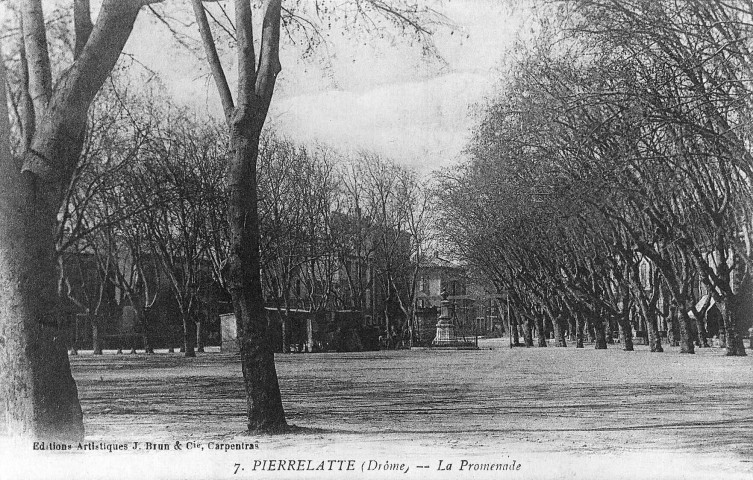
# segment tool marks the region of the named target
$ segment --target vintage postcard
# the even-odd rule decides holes
[[[736,0],[0,0],[0,479],[753,479],[753,401],[751,394],[753,306],[753,5]]]

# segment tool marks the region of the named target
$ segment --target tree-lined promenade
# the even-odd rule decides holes
[[[279,51],[286,35],[307,52],[321,43],[324,25],[352,34],[392,31],[434,55],[431,32],[447,20],[430,8],[403,1],[304,2],[200,2],[173,11],[156,1],[104,0],[93,23],[89,0],[77,0],[51,17],[40,0],[1,6],[14,15],[6,22],[0,83],[0,153],[0,392],[7,431],[15,437],[73,440],[84,438],[84,416],[67,352],[67,327],[76,312],[91,318],[94,354],[102,354],[101,330],[129,304],[141,321],[144,351],[152,354],[151,339],[160,335],[149,314],[166,287],[176,308],[185,358],[202,351],[200,313],[211,285],[227,298],[237,320],[246,426],[253,434],[288,431],[284,396],[291,393],[277,379],[273,341],[278,324],[287,349],[293,299],[305,292],[311,314],[330,308],[378,315],[389,328],[411,331],[416,316],[419,265],[428,250],[439,248],[468,269],[496,300],[515,336],[521,328],[526,346],[546,346],[548,331],[565,347],[567,331],[580,347],[592,335],[597,349],[605,349],[619,328],[621,347],[632,351],[636,318],[647,332],[651,352],[663,351],[662,324],[667,324],[667,342],[686,354],[708,345],[707,318],[713,310],[722,316],[719,335],[728,356],[745,356],[743,338],[751,324],[753,299],[751,105],[750,5],[718,1],[542,2],[526,27],[527,35],[507,57],[499,94],[479,108],[479,120],[466,149],[467,160],[428,179],[366,149],[353,153],[276,136],[265,124],[280,69]],[[148,9],[183,42],[182,18],[190,18],[221,103],[224,118],[213,119],[176,105],[154,77],[140,78],[136,61],[118,60],[140,11]],[[229,80],[218,42],[231,44],[237,63],[237,82]]]
[[[658,322],[666,323],[669,342],[688,354],[708,345],[704,319],[709,308],[717,308],[723,319],[718,331],[729,355],[746,355],[743,338],[751,324],[753,299],[752,200],[751,113],[751,10],[746,3],[714,1],[655,2],[645,1],[611,2],[610,1],[552,2],[534,23],[535,38],[518,47],[506,65],[510,71],[498,97],[486,104],[467,150],[471,160],[440,175],[440,192],[446,238],[456,252],[501,292],[507,292],[514,317],[523,328],[526,345],[532,345],[531,329],[555,331],[557,345],[563,346],[565,329],[576,335],[577,346],[582,346],[584,331],[594,332],[597,349],[606,347],[618,325],[623,349],[632,350],[632,320],[641,317],[653,352],[663,351]],[[546,346],[545,337],[539,334],[539,346]]]

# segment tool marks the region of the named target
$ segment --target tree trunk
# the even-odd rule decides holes
[[[183,351],[185,357],[195,357],[196,355],[193,342],[194,338],[192,326],[195,323],[188,316],[184,316],[182,323],[183,325]]]
[[[726,356],[746,356],[742,335],[739,334],[738,329],[737,320],[739,316],[739,303],[740,291],[739,293],[723,302],[717,303],[721,312],[726,336]]]
[[[267,322],[261,285],[260,270],[259,229],[256,171],[261,124],[252,131],[249,118],[240,110],[232,122],[231,141],[234,151],[231,161],[228,184],[230,195],[228,214],[231,234],[230,265],[228,284],[233,301],[235,313],[241,327],[239,333],[242,368],[247,399],[248,431],[253,432],[279,432],[287,428]]]
[[[677,306],[674,304],[671,305],[669,310],[668,325],[668,331],[667,340],[670,346],[680,346],[680,338],[679,329],[680,331],[678,316]]]
[[[604,321],[601,317],[600,319],[597,313],[592,318],[592,324],[595,336],[595,349],[607,349],[606,335]]]
[[[649,345],[651,352],[663,352],[663,349],[660,335],[658,331],[657,320],[657,316],[655,310],[650,309],[644,312]]]
[[[227,285],[232,298],[237,325],[247,405],[248,427],[249,432],[279,432],[287,429],[263,297],[260,273],[260,237],[256,174],[260,135],[271,101],[277,76],[281,69],[279,58],[279,45],[281,10],[281,0],[265,0],[264,5],[259,59],[256,63],[251,5],[245,0],[235,0],[238,70],[238,98],[235,106],[211,33],[206,13],[200,0],[193,0],[192,4],[211,71],[214,78],[228,123],[231,149],[227,179],[228,193],[228,221],[230,229],[229,267]]]
[[[567,319],[568,331],[568,337],[570,341],[576,340],[577,336],[576,337],[577,327],[577,322],[575,316],[570,312]]]
[[[629,317],[629,308],[624,308],[618,317],[618,323],[620,339],[621,342],[625,351],[634,351],[633,339],[632,341],[633,335],[632,328]]]
[[[100,333],[101,320],[99,314],[95,314],[90,316],[91,322],[92,335],[92,339],[93,355],[102,355],[103,353],[102,343]]]
[[[509,314],[510,315],[509,326],[511,331],[509,335],[512,335],[512,345],[518,347],[516,346],[521,346],[518,328],[518,317],[511,310]]]
[[[590,343],[596,343],[597,338],[594,325],[593,318],[588,314],[585,325],[587,329],[588,341]]]
[[[196,340],[197,352],[201,353],[205,352],[203,340],[203,323],[200,317],[195,323],[196,333]]]
[[[577,314],[575,321],[576,321],[576,348],[584,348],[584,319],[581,314]]]
[[[567,347],[565,336],[565,320],[562,314],[559,314],[554,320],[554,325],[556,344],[557,347]]]
[[[719,330],[718,335],[721,348],[727,348],[726,335],[726,328],[723,313],[719,322]],[[717,309],[721,312],[721,307],[717,305]]]
[[[708,335],[705,326],[705,315],[702,316],[700,315],[695,316],[695,321],[697,329],[698,339],[698,346],[702,348],[709,348],[708,341],[707,337]]]
[[[526,316],[523,323],[523,330],[524,342],[526,347],[533,347],[533,338],[532,329],[533,329],[532,325],[533,321],[530,317]]]
[[[614,343],[613,326],[613,319],[612,315],[606,315],[606,341],[608,345],[613,345]]]
[[[290,327],[287,315],[283,315],[278,307],[278,318],[280,319],[281,331],[281,345],[280,345],[282,353],[290,353]]]
[[[150,309],[145,307],[142,311],[142,330],[143,346],[146,354],[154,354],[154,350],[151,341],[150,323],[149,319]]]
[[[56,224],[55,210],[36,204],[32,195],[34,187],[29,175],[24,175],[24,183],[0,185],[0,315],[0,338],[4,342],[0,352],[0,391],[7,432],[14,436],[48,440],[80,441],[84,434],[83,421],[76,386],[71,373],[64,337],[58,327],[57,319],[60,311],[55,283],[56,273],[53,234]],[[8,130],[0,128],[3,146],[0,158],[3,167],[1,177],[6,180],[7,164],[10,160],[6,142]],[[0,122],[7,124],[7,111],[0,107]],[[0,92],[1,104],[5,104],[5,92]]]
[[[604,328],[604,322],[601,318],[596,318],[593,325],[596,338],[596,341],[594,347],[598,350],[606,350],[607,346],[607,339],[606,332]]]
[[[547,347],[545,328],[544,316],[542,312],[542,314],[537,314],[535,318],[536,319],[537,341],[537,347]]]
[[[55,204],[37,199],[34,175],[20,173],[20,165],[11,155],[9,143],[10,131],[5,89],[6,79],[4,67],[0,61],[0,292],[0,337],[2,344],[0,351],[0,392],[6,433],[15,436],[42,440],[78,441],[83,439],[84,431],[82,413],[75,383],[72,376],[64,336],[59,328],[57,319],[61,311],[56,282],[57,276],[54,237],[57,209]]]
[[[688,307],[685,301],[678,302],[678,312],[680,332],[680,353],[686,353],[691,354],[695,353],[694,348],[694,342],[692,332],[692,322],[688,314]]]

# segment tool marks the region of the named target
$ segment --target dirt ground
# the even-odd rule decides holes
[[[42,452],[18,445],[9,461],[11,478],[296,478],[753,478],[753,357],[726,358],[721,349],[700,349],[696,355],[680,355],[676,348],[654,355],[640,345],[635,352],[623,352],[617,344],[606,350],[563,348],[508,348],[506,339],[482,340],[478,351],[403,350],[344,354],[288,354],[275,357],[288,421],[302,429],[300,433],[266,437],[244,437],[244,396],[238,357],[211,351],[189,360],[177,354],[94,356],[86,353],[70,358],[84,411],[88,443],[139,443],[140,447],[123,452]],[[350,459],[354,468],[341,470],[312,470],[321,460]],[[306,460],[293,471],[278,464],[254,464],[271,459]],[[251,444],[255,450],[217,451],[215,447],[237,443]],[[145,451],[145,442],[169,444],[170,451]]]

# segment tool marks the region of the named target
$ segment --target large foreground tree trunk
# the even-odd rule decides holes
[[[75,382],[72,377],[64,338],[58,327],[59,309],[56,282],[56,264],[53,234],[56,224],[56,210],[34,208],[33,193],[33,180],[27,175],[16,177],[16,182],[8,181],[11,176],[0,175],[0,285],[0,337],[3,341],[0,356],[0,395],[8,433],[15,436],[64,441],[76,441],[84,437],[83,420]],[[2,155],[2,172],[8,172],[9,154],[7,141],[3,140]],[[7,123],[7,113],[0,109],[1,122]],[[7,126],[0,131],[2,137],[7,138]]]
[[[12,157],[9,144],[10,132],[5,90],[6,78],[4,67],[0,61],[0,338],[2,342],[0,350],[0,395],[7,432],[12,436],[65,441],[80,440],[84,434],[82,413],[75,383],[72,377],[64,337],[58,326],[61,310],[57,293],[57,262],[54,238],[56,224],[57,204],[37,197],[37,180],[31,172],[21,173],[21,163]]]
[[[94,29],[81,25],[81,10],[75,21],[78,48],[75,61],[53,88],[41,0],[24,0],[21,5],[25,50],[29,66],[29,94],[33,100],[34,118],[24,126],[27,132],[32,131],[22,163],[11,158],[8,141],[9,133],[5,91],[5,71],[0,67],[0,215],[0,338],[4,342],[0,351],[0,394],[6,426],[11,435],[41,439],[73,441],[82,439],[84,434],[82,414],[63,339],[58,327],[62,312],[58,302],[54,233],[63,190],[69,183],[81,150],[89,105],[114,66],[131,31],[142,2],[135,0],[104,0]]]

